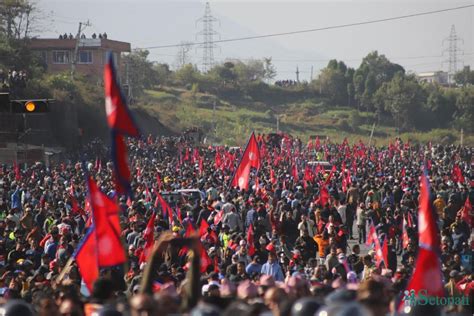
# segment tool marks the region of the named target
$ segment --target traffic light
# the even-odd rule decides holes
[[[46,99],[36,99],[34,100],[12,100],[11,103],[11,108],[13,113],[23,113],[27,114],[44,113],[49,112],[49,101]]]

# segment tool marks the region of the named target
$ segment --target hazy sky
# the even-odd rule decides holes
[[[449,36],[451,25],[455,26],[457,35],[464,41],[457,43],[464,55],[458,57],[467,65],[474,65],[474,7],[465,9],[381,23],[286,36],[218,44],[219,48],[214,50],[215,59],[219,61],[229,58],[253,58],[272,57],[276,66],[279,79],[295,79],[295,69],[299,67],[301,79],[309,79],[311,66],[315,67],[313,76],[333,58],[342,60],[352,67],[358,67],[363,56],[373,50],[377,50],[409,71],[419,72],[446,69],[448,54],[442,51],[449,46],[442,41]],[[124,1],[102,0],[37,0],[37,5],[51,21],[44,25],[45,30],[37,35],[41,37],[56,37],[61,33],[76,33],[79,21],[89,21],[92,25],[83,32],[89,37],[92,33],[107,32],[110,39],[130,42],[133,48],[138,48],[174,44],[184,41],[197,41],[196,34],[203,26],[195,22],[204,13],[205,1],[193,0],[128,0]],[[445,0],[441,1],[416,0],[404,1],[383,0],[373,1],[362,0],[344,1],[276,1],[264,0],[256,1],[216,0],[210,2],[212,14],[221,21],[213,26],[223,39],[310,29],[372,20],[474,4],[474,0],[468,1]],[[175,65],[177,48],[150,49],[150,59]],[[202,51],[194,48],[191,52],[192,62],[200,65]]]

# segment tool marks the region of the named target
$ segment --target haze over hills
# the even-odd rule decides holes
[[[297,65],[300,71],[300,79],[309,81],[311,66],[315,67],[313,77],[333,58],[344,60],[350,67],[358,67],[363,56],[375,49],[408,70],[417,72],[447,69],[446,56],[442,56],[442,42],[449,34],[451,25],[455,25],[458,36],[464,40],[462,61],[466,65],[472,64],[474,57],[474,8],[459,10],[407,19],[341,29],[253,40],[223,43],[214,52],[217,62],[229,58],[253,58],[272,57],[278,72],[277,79],[294,79]],[[196,41],[196,34],[201,28],[194,22],[204,14],[204,1],[112,1],[108,0],[88,1],[61,1],[39,0],[37,5],[46,13],[51,12],[51,20],[38,35],[42,37],[55,37],[60,33],[76,33],[78,21],[90,20],[93,25],[84,32],[88,34],[108,32],[109,38],[131,42],[133,48],[175,44],[185,41]],[[212,14],[221,21],[214,25],[222,39],[276,33],[352,23],[472,4],[470,1],[339,1],[335,2],[323,1],[276,2],[272,1],[232,1],[220,0],[211,2]],[[177,48],[150,49],[150,60],[171,64],[175,63]],[[192,63],[200,64],[202,52],[193,48],[190,54]]]

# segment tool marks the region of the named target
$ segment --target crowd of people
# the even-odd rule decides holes
[[[26,71],[22,70],[19,71],[15,70],[10,70],[6,73],[0,68],[0,92],[9,92],[13,95],[25,88],[27,80],[28,80]]]
[[[332,143],[328,140],[306,144],[284,136],[278,146],[265,145],[265,136],[259,136],[262,168],[251,172],[249,190],[240,190],[229,185],[243,150],[224,147],[202,147],[178,137],[152,137],[128,142],[129,158],[133,177],[131,198],[115,194],[111,161],[96,151],[97,143],[84,149],[85,166],[105,194],[116,199],[121,209],[121,235],[129,260],[124,266],[103,268],[90,293],[81,281],[81,272],[70,259],[83,238],[89,223],[90,212],[87,208],[87,189],[81,159],[63,161],[47,166],[42,163],[31,165],[1,165],[0,173],[0,291],[3,315],[228,315],[386,315],[400,311],[411,315],[472,314],[473,283],[471,228],[462,215],[466,200],[474,201],[472,158],[473,149],[468,147],[432,145],[411,145],[398,139],[387,147],[370,147],[361,142],[353,145]],[[399,309],[406,285],[414,270],[418,248],[418,198],[423,164],[426,168],[431,185],[432,205],[440,233],[442,271],[446,297],[463,299],[460,304],[446,306],[420,305]],[[387,262],[376,264],[376,253],[368,242],[370,227],[375,227],[379,241],[387,240]],[[142,260],[147,222],[154,212],[156,216],[153,227],[155,246],[147,261]],[[174,212],[171,217],[164,215],[162,203],[155,203],[159,193]],[[199,195],[170,195],[180,189],[199,189]],[[309,161],[327,161],[331,167],[326,169]],[[327,188],[328,196],[322,197],[323,185]],[[402,238],[405,230],[409,239]]]
[[[274,83],[276,86],[283,87],[290,87],[298,85],[298,81],[293,80],[289,79],[287,80],[279,80]]]

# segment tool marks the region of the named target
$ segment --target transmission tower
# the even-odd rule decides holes
[[[214,30],[213,25],[215,22],[219,22],[219,20],[212,16],[209,2],[206,2],[205,11],[204,16],[197,20],[195,24],[202,23],[203,27],[201,31],[197,33],[196,38],[201,38],[202,44],[197,47],[203,49],[202,64],[202,71],[206,72],[210,70],[214,64],[214,48],[218,48],[214,43],[214,37],[220,35]]]
[[[448,83],[453,83],[453,78],[458,69],[458,64],[463,62],[459,60],[459,56],[462,55],[462,51],[458,47],[458,42],[465,43],[460,37],[456,35],[455,27],[456,26],[452,25],[449,37],[448,37],[443,40],[443,46],[447,42],[449,47],[443,51],[443,54],[447,52],[448,54],[448,59],[443,62],[448,62]]]

